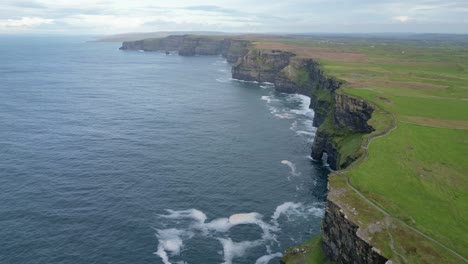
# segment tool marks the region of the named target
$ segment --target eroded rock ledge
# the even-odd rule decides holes
[[[326,215],[324,219],[322,228],[323,232],[323,244],[322,246],[325,254],[332,260],[338,263],[348,264],[369,263],[385,263],[389,260],[384,257],[373,247],[361,238],[358,234],[358,226],[347,218],[339,206],[330,200],[327,200],[326,207]]]
[[[325,75],[317,61],[306,58],[298,58],[294,53],[278,50],[256,50],[249,41],[243,40],[187,36],[172,36],[160,39],[150,39],[123,43],[120,49],[125,50],[166,51],[178,51],[181,56],[206,55],[223,55],[232,65],[232,77],[241,80],[273,83],[278,92],[303,94],[311,98],[310,108],[316,113],[312,124],[318,128],[312,148],[312,159],[321,160],[325,152],[327,155],[327,162],[332,169],[343,169],[359,157],[360,152],[340,153],[340,149],[346,142],[347,135],[370,133],[374,129],[367,123],[375,109],[365,101],[339,92],[341,82]],[[325,215],[322,228],[323,244],[324,253],[329,259],[338,263],[384,263],[388,260],[365,241],[358,236],[357,231],[359,227],[347,218],[338,205],[327,198]]]

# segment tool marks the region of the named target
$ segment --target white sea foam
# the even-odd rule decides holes
[[[227,218],[217,218],[219,219],[215,219],[208,223],[196,226],[200,229],[207,232],[209,231],[226,232],[233,226],[229,223],[229,219]]]
[[[273,222],[278,226],[278,220],[283,214],[290,221],[292,216],[307,217],[311,216],[318,217],[323,217],[324,213],[324,209],[320,203],[316,203],[308,205],[303,205],[302,203],[286,202],[277,207],[272,217]]]
[[[259,246],[263,243],[261,240],[251,241],[234,242],[229,238],[226,239],[222,238],[218,238],[223,247],[224,259],[224,264],[232,264],[233,259],[236,258],[244,256],[247,251],[251,248]]]
[[[293,94],[286,97],[290,100],[294,100],[295,101],[299,100],[301,102],[301,106],[300,109],[294,109],[290,111],[298,115],[303,115],[307,117],[312,118],[314,117],[314,113],[312,109],[309,108],[311,99],[307,96],[299,94]]]
[[[210,231],[221,232],[227,232],[233,227],[239,225],[249,224],[253,224],[259,226],[262,230],[262,239],[276,241],[276,235],[272,233],[280,230],[275,226],[271,225],[267,223],[262,220],[262,215],[255,212],[250,213],[243,213],[231,215],[229,218],[219,218],[207,223],[201,223],[195,226],[197,228],[201,230],[205,233]]]
[[[159,241],[158,247],[155,253],[161,258],[164,264],[170,264],[169,257],[167,253],[169,252],[173,255],[179,255],[180,251],[183,246],[183,241],[182,237],[189,238],[193,237],[193,233],[183,230],[172,228],[170,229],[157,230],[156,235]]]
[[[175,219],[180,225],[180,220],[190,220],[186,227],[181,229],[157,229],[158,247],[155,253],[161,258],[164,264],[171,264],[169,257],[179,255],[184,245],[184,241],[193,237],[195,234],[218,239],[223,247],[224,263],[232,263],[233,259],[244,256],[250,248],[258,246],[265,245],[267,255],[260,257],[256,263],[267,263],[276,257],[282,257],[278,253],[272,254],[270,245],[275,242],[279,244],[275,235],[281,230],[278,220],[284,216],[290,221],[294,221],[296,216],[307,217],[311,215],[319,217],[323,216],[323,209],[314,205],[309,205],[305,206],[301,203],[285,202],[277,207],[269,221],[264,221],[262,215],[255,212],[234,214],[228,217],[220,218],[208,221],[205,213],[197,209],[179,210],[166,210],[168,214],[159,216],[168,219]],[[220,238],[215,237],[221,233],[226,233],[233,227],[239,225],[256,225],[262,229],[262,238],[254,241],[233,242],[230,237]]]
[[[273,88],[273,86],[267,85],[260,85],[260,88],[265,89]]]
[[[291,124],[290,128],[291,130],[296,131],[298,124],[297,120],[296,120]]]
[[[167,209],[166,211],[170,214],[168,215],[159,215],[164,218],[175,219],[193,219],[199,222],[199,223],[203,223],[206,221],[207,217],[203,212],[196,209],[192,209],[175,211],[173,210]]]
[[[293,176],[297,176],[301,174],[296,171],[296,167],[295,164],[290,161],[286,160],[282,160],[281,163],[282,164],[286,165],[291,169],[291,173]]]
[[[255,264],[267,264],[273,259],[278,257],[282,257],[283,256],[282,253],[278,253],[280,252],[273,254],[265,255],[261,257],[256,260]]]
[[[244,83],[252,83],[257,84],[260,82],[256,81],[249,81],[243,80],[232,78],[230,78],[230,80]]]
[[[224,78],[220,77],[215,79],[217,80],[215,81],[222,83],[228,83],[230,81],[229,78]]]
[[[207,223],[203,223],[197,226],[200,229],[204,230],[208,230],[220,232],[226,232],[234,226],[244,224],[256,224],[260,225],[262,216],[262,215],[254,212],[252,213],[244,213],[231,215],[229,218],[219,218]]]
[[[269,109],[270,113],[275,115],[278,111],[279,113],[279,109],[276,108],[272,106],[269,106]]]
[[[314,136],[315,134],[315,132],[313,132],[298,130],[300,131],[296,131],[296,134],[301,135]]]
[[[274,116],[279,118],[282,119],[293,119],[294,117],[295,116],[289,113],[282,113],[280,114],[274,114]]]
[[[301,207],[302,205],[301,203],[285,202],[277,207],[272,217],[272,219],[276,222],[281,215],[283,214],[287,214],[294,210],[295,211],[297,212],[297,209]]]
[[[261,96],[261,100],[263,100],[267,102],[268,103],[269,103],[273,100],[272,97],[273,96]]]
[[[315,207],[311,207],[307,209],[307,212],[310,213],[316,217],[323,217],[324,215],[324,209],[322,208]]]
[[[229,223],[233,225],[246,224],[255,224],[261,221],[262,216],[260,214],[253,212],[255,213],[244,213],[231,215],[229,218]]]

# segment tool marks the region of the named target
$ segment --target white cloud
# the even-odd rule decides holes
[[[467,33],[467,18],[468,0],[453,0],[449,1],[437,0],[387,0],[383,1],[361,0],[335,0],[331,1],[321,0],[292,0],[288,2],[265,0],[231,0],[227,1],[211,0],[111,0],[2,0],[2,8],[0,8],[0,32],[34,32],[38,33],[57,32],[71,32],[75,34],[106,34],[141,31],[188,30],[209,30],[239,32],[368,32],[382,31],[393,32],[409,30],[428,32],[437,28],[433,25],[452,24],[456,26],[444,29],[444,31]],[[410,26],[422,27],[416,30]]]
[[[27,28],[50,24],[54,23],[54,19],[49,19],[38,17],[23,17],[19,19],[6,19],[0,20],[0,27],[9,28],[7,27]]]
[[[110,15],[89,15],[79,14],[64,18],[61,21],[67,24],[76,28],[90,28],[88,29],[98,28],[102,30],[116,29],[121,30],[134,30],[140,28],[146,22],[144,18],[138,17],[126,17]]]
[[[411,18],[407,16],[395,16],[397,17],[393,17],[392,19],[398,21],[402,23],[404,23],[410,20]]]

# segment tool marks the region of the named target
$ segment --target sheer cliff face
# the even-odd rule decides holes
[[[338,127],[342,127],[350,130],[354,132],[363,133],[371,133],[374,129],[366,123],[371,117],[374,108],[370,105],[364,101],[344,94],[335,94],[335,101],[334,122]]]
[[[147,39],[136,41],[131,41],[123,42],[120,48],[122,50],[133,50],[156,51],[178,51],[183,43],[185,36],[167,36],[169,37],[158,39]]]
[[[195,38],[185,38],[179,50],[179,54],[183,56],[204,55],[217,55],[222,54],[224,49],[226,49],[226,44],[225,40],[202,38]]]
[[[274,83],[278,73],[290,63],[290,58],[294,56],[294,53],[273,50],[269,51],[255,50],[250,50],[247,54],[240,59],[232,68],[232,77],[235,79],[250,81],[267,82]]]
[[[331,101],[325,100],[314,100],[318,105],[311,107],[320,111],[318,118],[323,119],[329,118],[329,124],[326,129],[319,127],[314,140],[311,155],[313,159],[320,160],[325,152],[328,157],[327,162],[333,170],[344,168],[353,162],[359,156],[353,156],[345,157],[341,156],[338,150],[339,148],[338,144],[334,143],[334,139],[337,135],[335,130],[345,130],[354,133],[371,133],[374,129],[366,122],[370,119],[375,108],[364,101],[348,95],[335,92]],[[321,120],[314,120],[314,124],[324,121]]]
[[[237,62],[239,58],[243,56],[248,53],[248,49],[250,45],[250,41],[244,40],[229,39],[225,39],[225,48],[222,55],[226,58],[227,62],[233,64]]]
[[[235,63],[239,58],[247,53],[250,42],[249,41],[229,39],[229,38],[224,39],[196,36],[189,36],[186,35],[182,36],[169,36],[165,38],[153,39],[149,39],[134,41],[123,42],[120,48],[122,50],[133,50],[156,51],[176,51],[182,56],[207,55],[223,55],[229,63]]]
[[[324,252],[330,259],[339,264],[358,264],[362,263],[377,264],[382,264],[386,263],[388,259],[380,255],[378,251],[360,237],[359,237],[358,233],[359,226],[349,220],[339,207],[335,203],[330,200],[327,200],[325,217],[323,221],[323,243],[322,247]]]
[[[340,129],[356,133],[367,133],[373,130],[367,123],[375,109],[364,101],[336,92],[342,83],[332,78],[328,78],[320,68],[318,63],[312,59],[297,58],[293,53],[275,50],[259,50],[251,49],[246,55],[242,56],[232,68],[232,77],[241,80],[274,83],[276,91],[288,93],[299,93],[311,97],[311,103],[310,108],[314,109],[315,115],[313,123],[318,129],[312,149],[312,157],[317,160],[321,159],[324,153],[328,155],[327,162],[332,169],[338,169],[341,164],[349,164],[357,157],[342,157],[338,151],[339,147],[334,138],[338,136],[332,132]],[[321,126],[328,118],[327,129]]]
[[[232,69],[233,78],[249,81],[268,82],[274,83],[277,91],[288,93],[299,93],[311,97],[311,107],[315,111],[314,126],[319,127],[312,148],[312,157],[319,161],[322,157],[323,153],[327,153],[327,161],[332,169],[339,169],[340,165],[347,166],[355,160],[356,156],[342,157],[339,151],[340,147],[336,140],[343,132],[350,133],[369,133],[374,129],[367,123],[375,109],[364,101],[342,93],[338,92],[341,83],[333,78],[328,78],[320,68],[318,63],[311,59],[304,59],[296,58],[294,54],[288,52],[251,50],[249,53],[239,59]],[[345,216],[338,205],[327,198],[326,207],[326,212],[323,224],[323,249],[326,256],[337,263],[384,263],[388,260],[379,254],[371,245],[359,237],[357,231],[359,227]]]

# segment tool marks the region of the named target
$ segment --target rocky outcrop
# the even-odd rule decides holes
[[[123,42],[120,48],[122,50],[132,50],[155,51],[173,51],[177,52],[182,56],[207,55],[223,55],[229,63],[235,63],[239,58],[247,53],[250,42],[243,40],[238,40],[227,38],[218,38],[220,37],[181,35],[183,36],[169,36],[165,38],[146,39],[137,41],[131,41]]]
[[[336,170],[339,166],[339,158],[340,154],[337,149],[337,148],[333,143],[333,135],[326,130],[318,129],[315,136],[312,148],[311,157],[315,160],[321,160],[326,153],[326,158],[325,162],[329,165],[331,169]]]
[[[183,56],[206,55],[218,55],[222,54],[222,53],[225,48],[226,43],[224,39],[211,38],[205,37],[207,38],[193,37],[185,37],[179,50],[179,55]]]
[[[354,132],[363,133],[369,133],[374,130],[367,122],[371,117],[374,107],[362,100],[352,97],[348,95],[336,93],[335,96],[335,102],[333,119],[336,126],[345,128],[350,130]]]
[[[225,39],[225,42],[223,51],[222,55],[226,58],[227,62],[232,64],[237,62],[239,58],[243,56],[248,53],[248,49],[250,45],[250,41],[245,40],[229,39]]]
[[[143,46],[144,40],[140,40],[138,41],[129,41],[123,42],[121,47],[118,49],[123,50],[143,50]]]
[[[369,133],[373,131],[373,127],[368,124],[368,121],[371,117],[375,108],[365,101],[345,94],[334,92],[331,100],[311,100],[317,104],[310,107],[319,111],[317,116],[324,121],[318,120],[313,124],[323,123],[326,118],[329,117],[327,125],[318,129],[313,143],[311,157],[316,160],[321,160],[325,152],[327,155],[327,162],[333,170],[341,169],[345,168],[353,162],[359,157],[359,153],[351,156],[342,156],[339,152],[339,145],[335,140],[335,138],[344,136],[341,132],[346,131],[349,133]]]
[[[165,38],[146,39],[135,41],[127,41],[122,43],[121,50],[133,50],[156,51],[178,51],[184,41],[185,36],[169,36]]]
[[[296,56],[293,53],[275,50],[260,50],[252,49],[235,64],[232,66],[232,78],[248,81],[267,82],[274,83],[278,73],[288,65],[289,65],[291,57]]]
[[[322,234],[323,242],[322,246],[324,254],[331,260],[339,264],[383,264],[389,260],[384,257],[373,247],[367,242],[360,237],[358,232],[359,226],[349,220],[340,208],[332,201],[328,199],[326,203],[325,218],[324,217],[322,228],[323,232]]]

